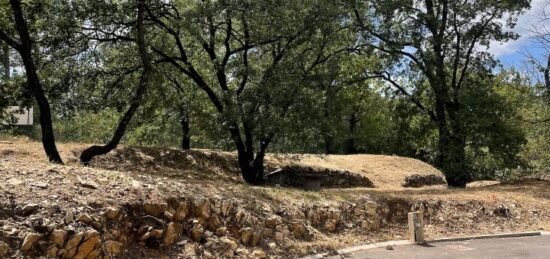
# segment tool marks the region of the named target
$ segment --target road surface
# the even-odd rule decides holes
[[[333,259],[339,258],[362,259],[422,259],[426,258],[463,259],[483,259],[487,258],[506,259],[516,259],[520,258],[539,259],[550,259],[550,235],[544,235],[542,236],[521,237],[513,238],[499,238],[449,242],[444,242],[434,243],[424,246],[402,245],[404,246],[393,246],[394,250],[389,250],[385,248],[377,248],[346,255],[329,257]]]

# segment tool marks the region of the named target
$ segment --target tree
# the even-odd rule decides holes
[[[0,39],[5,43],[18,52],[25,68],[27,80],[26,87],[35,99],[38,105],[40,112],[39,118],[42,132],[42,142],[47,156],[50,162],[60,164],[64,164],[57,149],[53,130],[50,105],[38,75],[37,68],[33,54],[34,49],[33,42],[29,29],[28,22],[23,12],[22,5],[20,0],[10,0],[11,12],[13,16],[13,21],[15,29],[18,35],[18,38],[11,36],[6,28],[0,28]]]
[[[425,112],[438,127],[438,153],[436,164],[445,174],[450,186],[464,187],[472,178],[467,166],[465,153],[466,141],[466,134],[464,122],[460,115],[463,108],[461,96],[466,79],[474,63],[491,65],[491,56],[481,47],[487,47],[492,40],[503,42],[518,37],[507,29],[514,27],[518,15],[530,6],[528,0],[475,1],[471,0],[458,1],[438,0],[416,0],[412,1],[373,1],[356,3],[352,5],[358,27],[364,34],[363,39],[381,55],[386,57],[388,64],[392,64],[389,69],[374,72],[405,96],[421,110]],[[418,85],[404,85],[403,77],[405,72],[425,79],[429,87],[430,100],[424,103],[418,99]]]
[[[150,80],[153,74],[153,70],[151,58],[148,52],[148,47],[145,35],[146,31],[144,23],[146,12],[146,5],[145,0],[137,0],[137,16],[135,22],[136,37],[135,40],[142,66],[142,70],[138,86],[134,95],[131,100],[128,108],[121,118],[111,139],[107,144],[100,146],[92,146],[84,150],[80,157],[81,164],[89,164],[92,158],[99,155],[105,154],[116,148],[123,136],[134,115],[141,105],[145,97]]]
[[[297,61],[305,55],[310,55],[311,48],[304,47],[320,25],[327,21],[322,13],[330,10],[328,3],[316,4],[311,1],[260,2],[254,1],[209,1],[159,2],[148,11],[157,27],[166,33],[155,42],[163,43],[153,47],[154,52],[166,63],[188,78],[207,95],[219,116],[220,124],[228,131],[237,151],[239,165],[244,179],[247,183],[255,185],[263,183],[264,168],[263,164],[266,151],[279,129],[276,125],[287,116],[302,88],[297,83],[303,75],[297,66],[315,66],[326,61],[323,55],[318,59]]]

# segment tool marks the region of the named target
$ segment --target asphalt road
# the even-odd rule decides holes
[[[466,259],[473,258],[478,259],[493,258],[500,259],[523,258],[550,259],[550,235],[537,236],[512,238],[502,238],[473,240],[453,242],[444,242],[434,243],[424,246],[415,246],[411,245],[395,246],[393,251],[385,248],[377,248],[342,256],[329,257],[332,258],[373,259],[422,259],[427,258]]]

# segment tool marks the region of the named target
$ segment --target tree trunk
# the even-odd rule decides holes
[[[260,185],[264,184],[264,165],[265,153],[270,142],[271,136],[261,140],[258,152],[255,152],[253,144],[252,133],[248,127],[242,127],[245,128],[246,141],[243,142],[240,132],[236,123],[232,123],[233,125],[229,129],[231,135],[236,145],[238,156],[238,161],[242,176],[246,183],[253,185]]]
[[[443,98],[436,98],[436,112],[439,135],[438,144],[438,154],[436,164],[441,169],[445,176],[449,186],[462,188],[466,187],[466,184],[472,180],[471,175],[466,166],[465,149],[466,145],[465,138],[465,134],[463,130],[459,116],[458,106],[454,107],[444,104]]]
[[[182,116],[180,120],[180,124],[182,129],[182,134],[181,149],[184,150],[190,150],[191,147],[190,142],[191,138],[190,133],[190,125],[189,116],[186,114],[182,113]]]
[[[349,132],[348,138],[346,142],[346,154],[355,154],[357,153],[357,149],[355,146],[355,139],[354,135],[357,124],[360,121],[357,117],[357,113],[354,109],[351,114],[349,119],[348,120]]]
[[[147,49],[145,38],[145,30],[143,25],[145,12],[145,0],[138,0],[137,7],[138,5],[137,26],[137,37],[136,41],[138,46],[139,52],[143,67],[143,69],[137,91],[132,99],[129,107],[119,122],[113,136],[109,142],[102,146],[92,146],[83,151],[80,157],[81,164],[89,165],[90,161],[96,156],[105,154],[115,149],[124,135],[127,127],[140,106],[145,97],[152,72],[152,67],[150,58]]]
[[[544,78],[545,92],[546,96],[550,101],[550,53],[547,57],[547,64],[545,68],[544,69]]]
[[[49,161],[52,163],[63,164],[63,163],[56,146],[52,123],[50,105],[40,82],[32,55],[32,43],[26,22],[22,10],[20,0],[10,0],[11,7],[14,14],[14,19],[21,43],[16,48],[20,54],[26,71],[27,82],[27,86],[37,102],[39,110],[39,119],[41,127],[42,139],[43,146]]]

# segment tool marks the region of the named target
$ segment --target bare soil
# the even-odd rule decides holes
[[[325,189],[316,193],[286,188],[252,187],[242,183],[234,154],[209,150],[178,151],[173,149],[122,147],[113,153],[94,160],[91,167],[81,167],[76,156],[87,146],[82,144],[59,144],[60,152],[67,165],[63,166],[47,164],[40,143],[15,139],[0,141],[0,231],[17,231],[18,239],[3,240],[10,244],[22,239],[27,231],[35,231],[50,222],[62,223],[67,210],[98,215],[107,208],[146,202],[164,201],[169,197],[207,197],[223,200],[235,200],[243,207],[255,212],[258,217],[272,213],[283,215],[284,220],[293,222],[304,217],[301,211],[306,207],[332,207],[353,206],[366,199],[373,199],[387,207],[387,221],[378,231],[364,231],[350,214],[339,226],[336,231],[324,231],[322,227],[312,227],[310,239],[291,238],[276,242],[277,248],[266,246],[274,240],[270,239],[258,247],[272,257],[296,257],[371,242],[400,239],[406,239],[406,212],[411,209],[411,204],[431,204],[434,209],[427,220],[426,233],[428,238],[550,229],[550,183],[543,181],[524,181],[513,185],[481,184],[465,189],[449,189],[441,186],[410,189],[401,187],[401,183],[409,174],[441,174],[436,168],[417,160],[391,156],[379,156],[359,155],[355,156],[271,155],[268,159],[272,166],[301,163],[305,165],[352,171],[368,176],[378,188]],[[178,247],[157,253],[138,245],[134,252],[137,257],[148,255],[186,258]],[[14,216],[13,210],[21,209],[27,204],[36,204],[48,211],[39,218],[34,217]],[[248,247],[250,254],[256,248]],[[306,225],[314,224],[304,219]],[[244,253],[242,257],[252,257]]]

